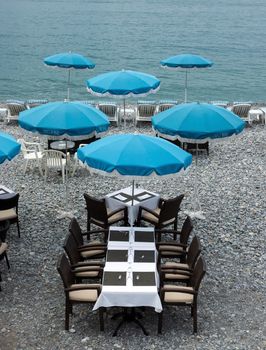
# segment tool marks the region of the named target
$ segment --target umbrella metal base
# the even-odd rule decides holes
[[[122,317],[121,321],[118,324],[113,334],[113,336],[117,336],[118,331],[125,322],[128,323],[133,322],[139,326],[142,330],[144,334],[144,335],[148,336],[149,335],[145,328],[138,319],[143,317],[141,314],[141,313],[135,311],[135,310],[134,306],[133,308],[129,308],[131,309],[129,313],[127,312],[128,308],[124,308],[123,312],[118,313],[113,316],[112,315],[112,319],[116,319],[120,317]]]

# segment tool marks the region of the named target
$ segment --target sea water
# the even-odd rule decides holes
[[[75,70],[71,72],[71,98],[82,100],[92,99],[86,90],[86,80],[103,72],[125,69],[141,71],[157,76],[161,81],[160,91],[155,95],[151,95],[146,99],[172,99],[183,101],[185,72],[162,69],[160,60],[182,53],[199,54],[213,61],[214,65],[209,69],[191,70],[188,75],[188,101],[210,101],[214,100],[237,101],[266,101],[266,0],[200,0],[48,0],[0,0],[0,100],[11,99],[47,98],[51,100],[65,99],[67,92],[67,70],[48,67],[43,64],[43,59],[53,54],[70,51],[79,53],[93,60],[97,67],[93,70]]]

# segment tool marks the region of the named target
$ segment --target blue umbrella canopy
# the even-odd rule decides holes
[[[108,128],[110,123],[106,115],[99,110],[89,105],[81,103],[65,101],[66,102],[53,102],[49,103],[24,111],[19,114],[19,125],[26,130],[46,135],[57,136],[62,138],[77,139],[89,137],[95,134],[105,132]]]
[[[85,69],[92,69],[96,66],[95,65],[92,61],[79,54],[70,52],[66,52],[68,53],[61,53],[50,56],[45,58],[44,61],[45,64],[51,66],[55,66],[60,68],[64,68]]]
[[[106,73],[87,80],[87,88],[90,93],[94,95],[101,96],[106,96],[121,97],[125,98],[131,96],[145,96],[150,93],[154,93],[157,92],[160,86],[160,81],[155,76],[147,74],[140,72],[128,70],[122,70],[118,71]]]
[[[245,123],[242,119],[227,109],[210,104],[204,103],[190,103],[186,104],[181,104],[158,114],[152,117],[152,126],[156,132],[167,139],[174,140],[178,139],[182,142],[203,143],[211,139],[223,138],[238,134],[244,129]]]
[[[106,137],[79,149],[77,153],[78,158],[87,165],[92,172],[106,173],[109,175],[120,175],[135,178],[147,176],[159,176],[174,175],[188,168],[192,161],[191,155],[175,145],[165,140],[151,136],[134,134],[119,134]]]
[[[162,67],[172,69],[185,69],[185,102],[187,102],[187,75],[188,69],[199,68],[205,68],[213,66],[213,62],[201,56],[192,54],[181,54],[179,55],[170,57],[161,61],[160,63]]]
[[[10,135],[0,131],[0,164],[7,160],[12,160],[20,151],[21,145],[15,139],[15,138]]]
[[[192,54],[179,54],[181,55],[172,56],[168,58],[161,61],[160,63],[163,67],[172,68],[183,68],[187,69],[194,68],[202,68],[211,67],[213,64],[213,62],[201,56]]]

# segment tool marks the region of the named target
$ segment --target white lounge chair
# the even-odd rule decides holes
[[[155,114],[156,110],[156,104],[150,103],[138,103],[137,108],[135,123],[136,127],[137,125],[137,123],[141,121],[146,121],[150,122],[153,115]]]
[[[245,103],[242,104],[238,103],[239,104],[234,104],[230,109],[233,113],[237,115],[242,119],[248,123],[250,126],[252,122],[252,121],[250,117],[249,112],[251,108],[251,104]]]
[[[6,105],[7,109],[6,122],[8,123],[11,121],[17,121],[19,116],[19,113],[27,109],[28,109],[26,105],[21,103],[7,103]]]
[[[21,145],[21,148],[22,154],[24,158],[24,173],[25,175],[29,162],[32,164],[37,165],[41,174],[42,175],[43,175],[41,163],[41,160],[43,156],[42,154],[43,150],[40,143],[34,142],[28,142],[23,139],[18,139],[18,141]]]
[[[99,109],[105,114],[106,114],[110,122],[114,122],[117,126],[119,123],[119,118],[118,107],[116,103],[108,102],[104,102],[106,103],[99,103],[98,105],[98,109]]]

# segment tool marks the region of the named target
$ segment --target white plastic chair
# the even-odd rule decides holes
[[[231,108],[231,112],[232,112],[237,115],[242,119],[245,121],[250,125],[251,125],[252,121],[251,121],[249,112],[251,108],[251,104],[245,103],[242,104],[238,103],[239,104],[234,104]]]
[[[22,154],[24,158],[24,173],[25,175],[29,162],[33,163],[38,166],[41,175],[43,175],[41,164],[42,155],[42,151],[43,151],[40,143],[34,142],[28,142],[23,139],[18,139],[18,141],[21,145],[21,148]]]
[[[47,176],[50,169],[61,171],[63,183],[65,183],[66,171],[66,156],[63,152],[55,150],[44,150],[42,153],[42,162],[44,173],[45,182],[47,180]]]

